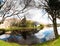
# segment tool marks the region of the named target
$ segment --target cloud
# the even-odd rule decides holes
[[[27,19],[30,19],[30,20],[37,21],[37,22],[43,23],[43,24],[52,24],[52,21],[48,18],[48,14],[44,11],[42,9],[37,9],[37,8],[35,8],[28,11],[30,15],[30,18]],[[57,19],[57,23],[60,23],[60,20],[59,19]],[[46,13],[46,14],[45,13]],[[45,15],[44,15],[45,14]]]
[[[32,17],[31,20],[36,21],[44,24],[52,23],[51,20],[49,19],[47,14],[45,14],[45,12],[42,9],[37,9],[37,8],[32,9],[29,11],[29,14],[31,14]],[[45,15],[44,14],[45,14]],[[30,18],[29,19],[30,19]]]

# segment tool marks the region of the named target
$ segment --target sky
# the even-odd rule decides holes
[[[52,24],[52,22],[48,17],[47,13],[44,15],[45,12],[41,10],[43,9],[39,9],[35,8],[28,11],[29,14],[26,15],[30,16],[29,15],[31,16],[26,18],[29,20],[32,20],[38,22],[42,24]],[[57,23],[60,23],[60,20],[58,19],[57,18]],[[22,16],[24,15],[22,14],[21,14]],[[14,17],[13,15],[12,17]],[[16,15],[15,17],[17,17]],[[1,17],[0,19],[1,21]],[[11,17],[10,16],[10,18],[11,18]]]
[[[41,10],[43,9],[39,9],[35,8],[33,9],[32,9],[28,12],[32,15],[30,16],[34,16],[30,19],[33,20],[39,22],[43,24],[45,24],[52,23],[50,19],[48,17],[47,13],[44,15],[45,12]],[[29,19],[31,18],[27,18]]]
[[[30,15],[30,19],[28,16],[27,19],[28,19],[39,22],[39,23],[46,24],[50,24],[48,23],[52,24],[52,22],[48,17],[47,13],[41,9],[33,8],[28,11],[29,14],[27,15]],[[60,20],[58,19],[57,18],[57,23],[60,23]],[[46,13],[45,15],[43,14]],[[39,0],[35,0],[37,1]],[[0,0],[0,1],[1,1],[2,0]],[[37,5],[38,5],[38,4],[37,3]],[[20,9],[20,8],[19,7],[19,9]],[[20,13],[20,15],[21,15],[21,14]],[[22,15],[23,15],[23,14],[22,13]],[[1,19],[1,18],[0,17],[0,19]]]
[[[48,18],[48,14],[44,11],[41,9],[34,8],[34,9],[29,10],[29,14],[31,14],[32,18],[28,18],[28,19],[39,22],[39,23],[46,24],[52,24],[52,21]],[[57,17],[57,23],[60,23],[60,21]],[[45,15],[43,14],[46,13]]]

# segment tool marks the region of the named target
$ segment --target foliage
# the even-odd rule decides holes
[[[12,26],[23,27],[31,27],[35,24],[32,23],[34,22],[30,20],[26,20],[25,16],[22,20],[18,20],[15,18],[14,17],[12,21],[11,19],[10,26]]]
[[[1,22],[3,23],[4,22],[6,18],[13,16],[17,16],[20,20],[21,18],[20,19],[19,14],[25,13],[27,11],[29,10],[27,10],[24,12],[24,10],[28,8],[29,4],[31,1],[32,0],[16,0],[18,1],[14,0],[4,0],[2,5],[0,5],[0,12],[1,16],[0,17],[2,18]],[[17,5],[16,6],[16,4],[17,4]],[[20,9],[19,10],[19,8],[20,8]],[[29,9],[30,9],[30,8],[29,7]],[[12,11],[12,12],[11,13],[11,11]],[[6,15],[7,15],[7,16],[6,17]]]
[[[26,20],[25,25],[27,26],[23,27],[25,26],[21,26],[21,21],[20,21],[16,23],[15,21],[11,23],[11,26],[7,28],[3,29],[5,28],[0,29],[0,30],[11,31],[16,30],[27,29],[27,30],[30,29],[39,29],[39,30],[44,28],[44,25],[42,24],[38,25],[40,26],[35,25],[35,22],[30,20]],[[22,23],[22,25],[23,25],[23,24]]]
[[[42,1],[41,1],[40,5],[42,9],[43,9],[47,12],[45,13],[48,13],[48,17],[49,17],[53,24],[54,33],[57,40],[58,37],[57,26],[57,19],[55,18],[59,18],[60,14],[60,4],[59,6],[60,2],[59,0],[44,0]],[[41,5],[41,3],[42,3],[42,4]]]
[[[5,29],[0,29],[0,35],[4,34],[5,33]]]
[[[0,46],[21,46],[18,44],[14,43],[10,43],[0,40]]]
[[[30,21],[26,21],[27,27],[34,27],[34,23],[33,25],[34,22],[29,20]]]
[[[39,28],[40,30],[44,28],[44,26],[45,25],[41,24],[38,26],[38,30]]]

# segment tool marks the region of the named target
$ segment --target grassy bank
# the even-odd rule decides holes
[[[21,46],[18,44],[14,43],[10,43],[0,40],[0,46]]]
[[[35,46],[60,46],[60,37],[57,39],[53,41],[46,42],[41,44],[36,44]],[[34,46],[34,45],[33,46]]]
[[[39,44],[31,45],[32,46],[60,46],[60,36],[59,38],[53,41],[51,41]],[[26,45],[21,45],[14,43],[10,43],[0,40],[0,46],[24,46]],[[26,46],[28,46],[27,44]]]

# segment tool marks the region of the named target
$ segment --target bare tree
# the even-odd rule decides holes
[[[60,1],[58,0],[39,0],[40,2],[40,4],[38,8],[42,8],[43,9],[48,13],[48,17],[52,20],[53,24],[54,31],[56,39],[57,38],[58,38],[57,25],[57,24],[56,20],[57,22],[56,18],[60,18]]]
[[[15,15],[19,18],[20,18],[19,15],[20,14],[25,13],[27,11],[29,4],[31,1],[32,0],[5,0],[2,2],[0,2],[0,16],[2,19],[0,22],[0,24],[2,24],[6,18],[13,16],[15,16]],[[5,30],[1,30],[0,32],[2,32],[0,34],[4,34],[5,32]]]
[[[16,15],[20,18],[18,15],[23,13],[27,11],[27,9],[30,9],[28,7],[31,1],[32,0],[6,0],[4,4],[0,6],[1,7],[0,10],[1,8],[0,13],[1,14],[0,17],[2,17],[1,23],[3,23],[6,18]]]
[[[38,0],[36,3],[36,0],[6,0],[4,4],[0,6],[2,7],[1,8],[0,13],[1,13],[0,17],[2,17],[1,23],[3,23],[6,18],[17,15],[20,19],[19,14],[25,13],[30,7],[35,7],[43,9],[47,10],[45,11],[50,15],[48,15],[51,20],[52,20],[53,24],[53,25],[55,36],[57,39],[58,37],[57,27],[56,18],[60,18],[59,14],[60,16],[60,4],[59,6],[60,2],[59,0]],[[32,5],[31,3],[32,1]],[[51,19],[50,17],[51,15]]]

